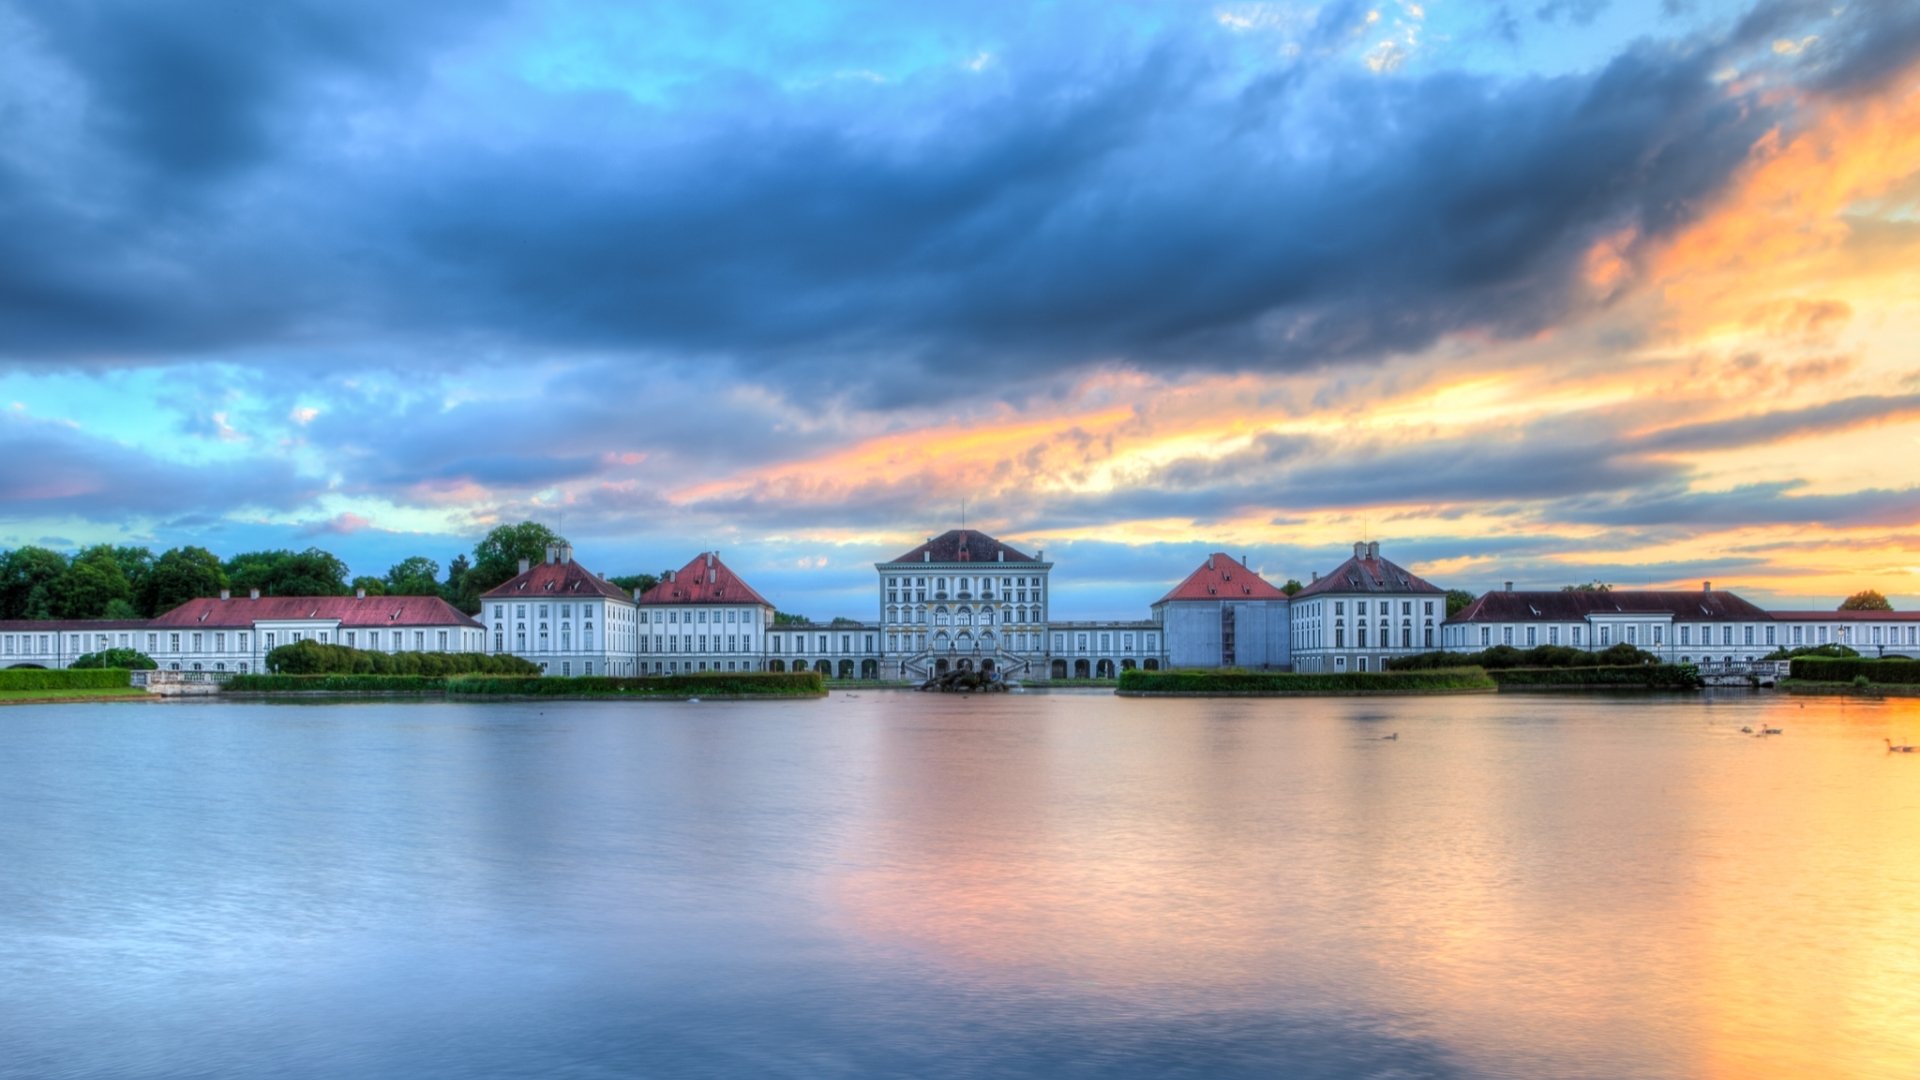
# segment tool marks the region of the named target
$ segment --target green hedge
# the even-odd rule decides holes
[[[1406,672],[1361,672],[1305,673],[1191,669],[1160,671],[1131,670],[1120,673],[1118,689],[1122,692],[1163,693],[1411,693],[1495,689],[1495,685],[1485,672],[1476,668]]]
[[[1653,664],[1645,665],[1557,668],[1512,668],[1488,672],[1495,683],[1504,688],[1530,686],[1671,689],[1696,689],[1704,685],[1697,666],[1690,664]]]
[[[430,695],[557,697],[596,696],[814,696],[824,693],[824,678],[816,672],[799,673],[701,673],[672,676],[616,677],[558,677],[466,675],[448,676],[411,676],[344,674],[308,675],[236,675],[224,685],[227,692],[307,692]]]
[[[1764,661],[1774,661],[1791,660],[1803,657],[1822,658],[1855,658],[1861,655],[1855,650],[1838,642],[1818,645],[1797,647],[1790,649],[1783,647],[1761,658]]]
[[[1896,684],[1904,685],[1920,684],[1920,661],[1800,657],[1791,661],[1790,677],[1812,681],[1829,682],[1851,682],[1857,677],[1864,677],[1871,683]]]
[[[1617,643],[1597,652],[1566,646],[1544,645],[1529,649],[1498,645],[1479,652],[1465,653],[1438,651],[1393,658],[1386,661],[1385,668],[1390,671],[1410,671],[1479,667],[1489,671],[1517,668],[1554,668],[1616,666],[1659,663],[1659,657],[1625,643]]]
[[[0,670],[0,690],[57,690],[122,688],[130,686],[130,676],[128,670],[121,668],[102,668],[51,670],[19,668]]]
[[[337,644],[325,644],[309,639],[277,647],[265,656],[267,672],[291,675],[341,674],[395,676],[449,676],[469,674],[518,675],[540,675],[539,664],[518,657],[505,654],[425,652],[404,651],[393,653],[357,649]]]

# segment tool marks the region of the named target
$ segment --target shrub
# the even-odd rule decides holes
[[[130,670],[154,670],[159,666],[151,657],[139,651],[127,648],[113,648],[80,656],[70,665],[70,669],[114,668]]]
[[[224,685],[229,692],[304,692],[537,697],[620,696],[684,697],[745,695],[752,696],[806,696],[824,693],[824,678],[816,672],[797,673],[705,673],[670,676],[615,677],[591,676],[553,678],[522,674],[391,675],[358,673],[237,675]]]
[[[129,671],[118,668],[100,668],[56,670],[23,668],[0,669],[0,690],[52,690],[125,688],[130,685]]]
[[[1258,672],[1186,669],[1161,671],[1130,670],[1120,673],[1118,689],[1123,692],[1174,693],[1349,693],[1354,692],[1409,693],[1456,690],[1489,690],[1495,686],[1484,671],[1474,668],[1403,672],[1345,672],[1323,673]]]
[[[1596,688],[1697,689],[1704,685],[1697,666],[1692,664],[1634,664],[1626,665],[1546,668],[1515,668],[1488,672],[1501,688],[1537,687]]]
[[[414,676],[418,675],[445,676],[464,674],[539,675],[538,664],[507,654],[415,652],[388,653],[357,649],[308,639],[277,647],[267,654],[264,662],[269,673],[292,675],[349,674]]]
[[[1867,679],[1869,683],[1911,685],[1920,683],[1920,661],[1908,660],[1877,660],[1865,658],[1839,659],[1801,657],[1791,661],[1790,674],[1793,679],[1822,682],[1848,682],[1861,678]]]
[[[1384,666],[1390,671],[1412,671],[1467,667],[1479,667],[1489,671],[1517,668],[1555,668],[1638,665],[1659,663],[1658,657],[1625,643],[1618,643],[1595,653],[1567,646],[1546,645],[1524,650],[1505,645],[1497,645],[1477,653],[1430,652],[1389,659]]]

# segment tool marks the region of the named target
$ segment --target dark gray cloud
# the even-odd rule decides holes
[[[91,119],[61,148],[99,173],[84,189],[56,190],[30,165],[39,146],[0,151],[0,216],[11,257],[0,262],[0,355],[21,363],[119,363],[189,351],[353,363],[348,348],[375,341],[429,365],[575,349],[630,356],[640,366],[689,357],[715,374],[875,405],[938,399],[989,379],[1026,380],[1114,358],[1162,370],[1315,367],[1416,350],[1455,330],[1524,338],[1596,303],[1581,274],[1592,241],[1628,229],[1650,246],[1696,219],[1721,192],[1759,134],[1788,117],[1785,98],[1731,98],[1711,77],[1732,44],[1828,19],[1796,5],[1768,6],[1724,42],[1637,46],[1594,73],[1554,78],[1368,78],[1311,50],[1294,66],[1247,85],[1235,82],[1219,36],[1166,32],[1146,46],[1072,25],[1008,51],[992,79],[957,71],[923,73],[876,98],[807,98],[746,78],[715,79],[687,96],[702,103],[668,111],[603,91],[524,90],[483,128],[484,101],[439,102],[433,64],[489,24],[488,11],[364,3],[256,5],[205,2],[156,8],[138,4],[8,5],[37,34],[22,46],[73,78]],[[1898,65],[1909,16],[1895,6],[1856,5],[1859,40],[1834,45],[1848,70]],[[1342,3],[1323,8],[1308,42],[1341,40],[1362,9]]]
[[[192,465],[166,462],[62,423],[36,420],[14,413],[0,412],[0,459],[15,464],[0,471],[0,526],[10,521],[68,516],[94,522],[115,523],[141,517],[164,518],[195,512],[224,512],[247,507],[285,510],[305,505],[320,494],[315,484],[296,475],[288,465],[278,461]]]
[[[1828,433],[1920,415],[1920,393],[1894,396],[1863,396],[1844,399],[1800,409],[1761,413],[1748,416],[1663,429],[1635,441],[1634,446],[1642,451],[1661,452],[1717,450],[1769,443],[1802,436]]]
[[[1803,481],[1747,485],[1724,491],[1693,491],[1678,486],[1584,499],[1561,500],[1543,507],[1543,516],[1558,522],[1638,527],[1687,526],[1716,530],[1749,525],[1792,525],[1813,522],[1840,528],[1867,526],[1904,527],[1920,523],[1920,488],[1871,489],[1835,494],[1802,494]]]

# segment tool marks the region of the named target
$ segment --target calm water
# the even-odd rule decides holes
[[[1920,755],[1885,755],[1880,738],[1920,742],[1920,700],[1882,704],[1748,696],[1660,701],[1577,697],[1147,702],[1067,692],[981,699],[871,693],[810,703],[393,705],[135,705],[0,708],[0,1077],[1703,1077],[1920,1077]],[[1787,731],[1763,740],[1736,731],[1765,721]]]

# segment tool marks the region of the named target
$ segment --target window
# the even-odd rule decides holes
[[[1548,628],[1548,644],[1557,646],[1559,643],[1559,626],[1552,626]]]
[[[1537,627],[1530,625],[1526,629],[1526,643],[1529,648],[1534,648],[1537,644]]]

